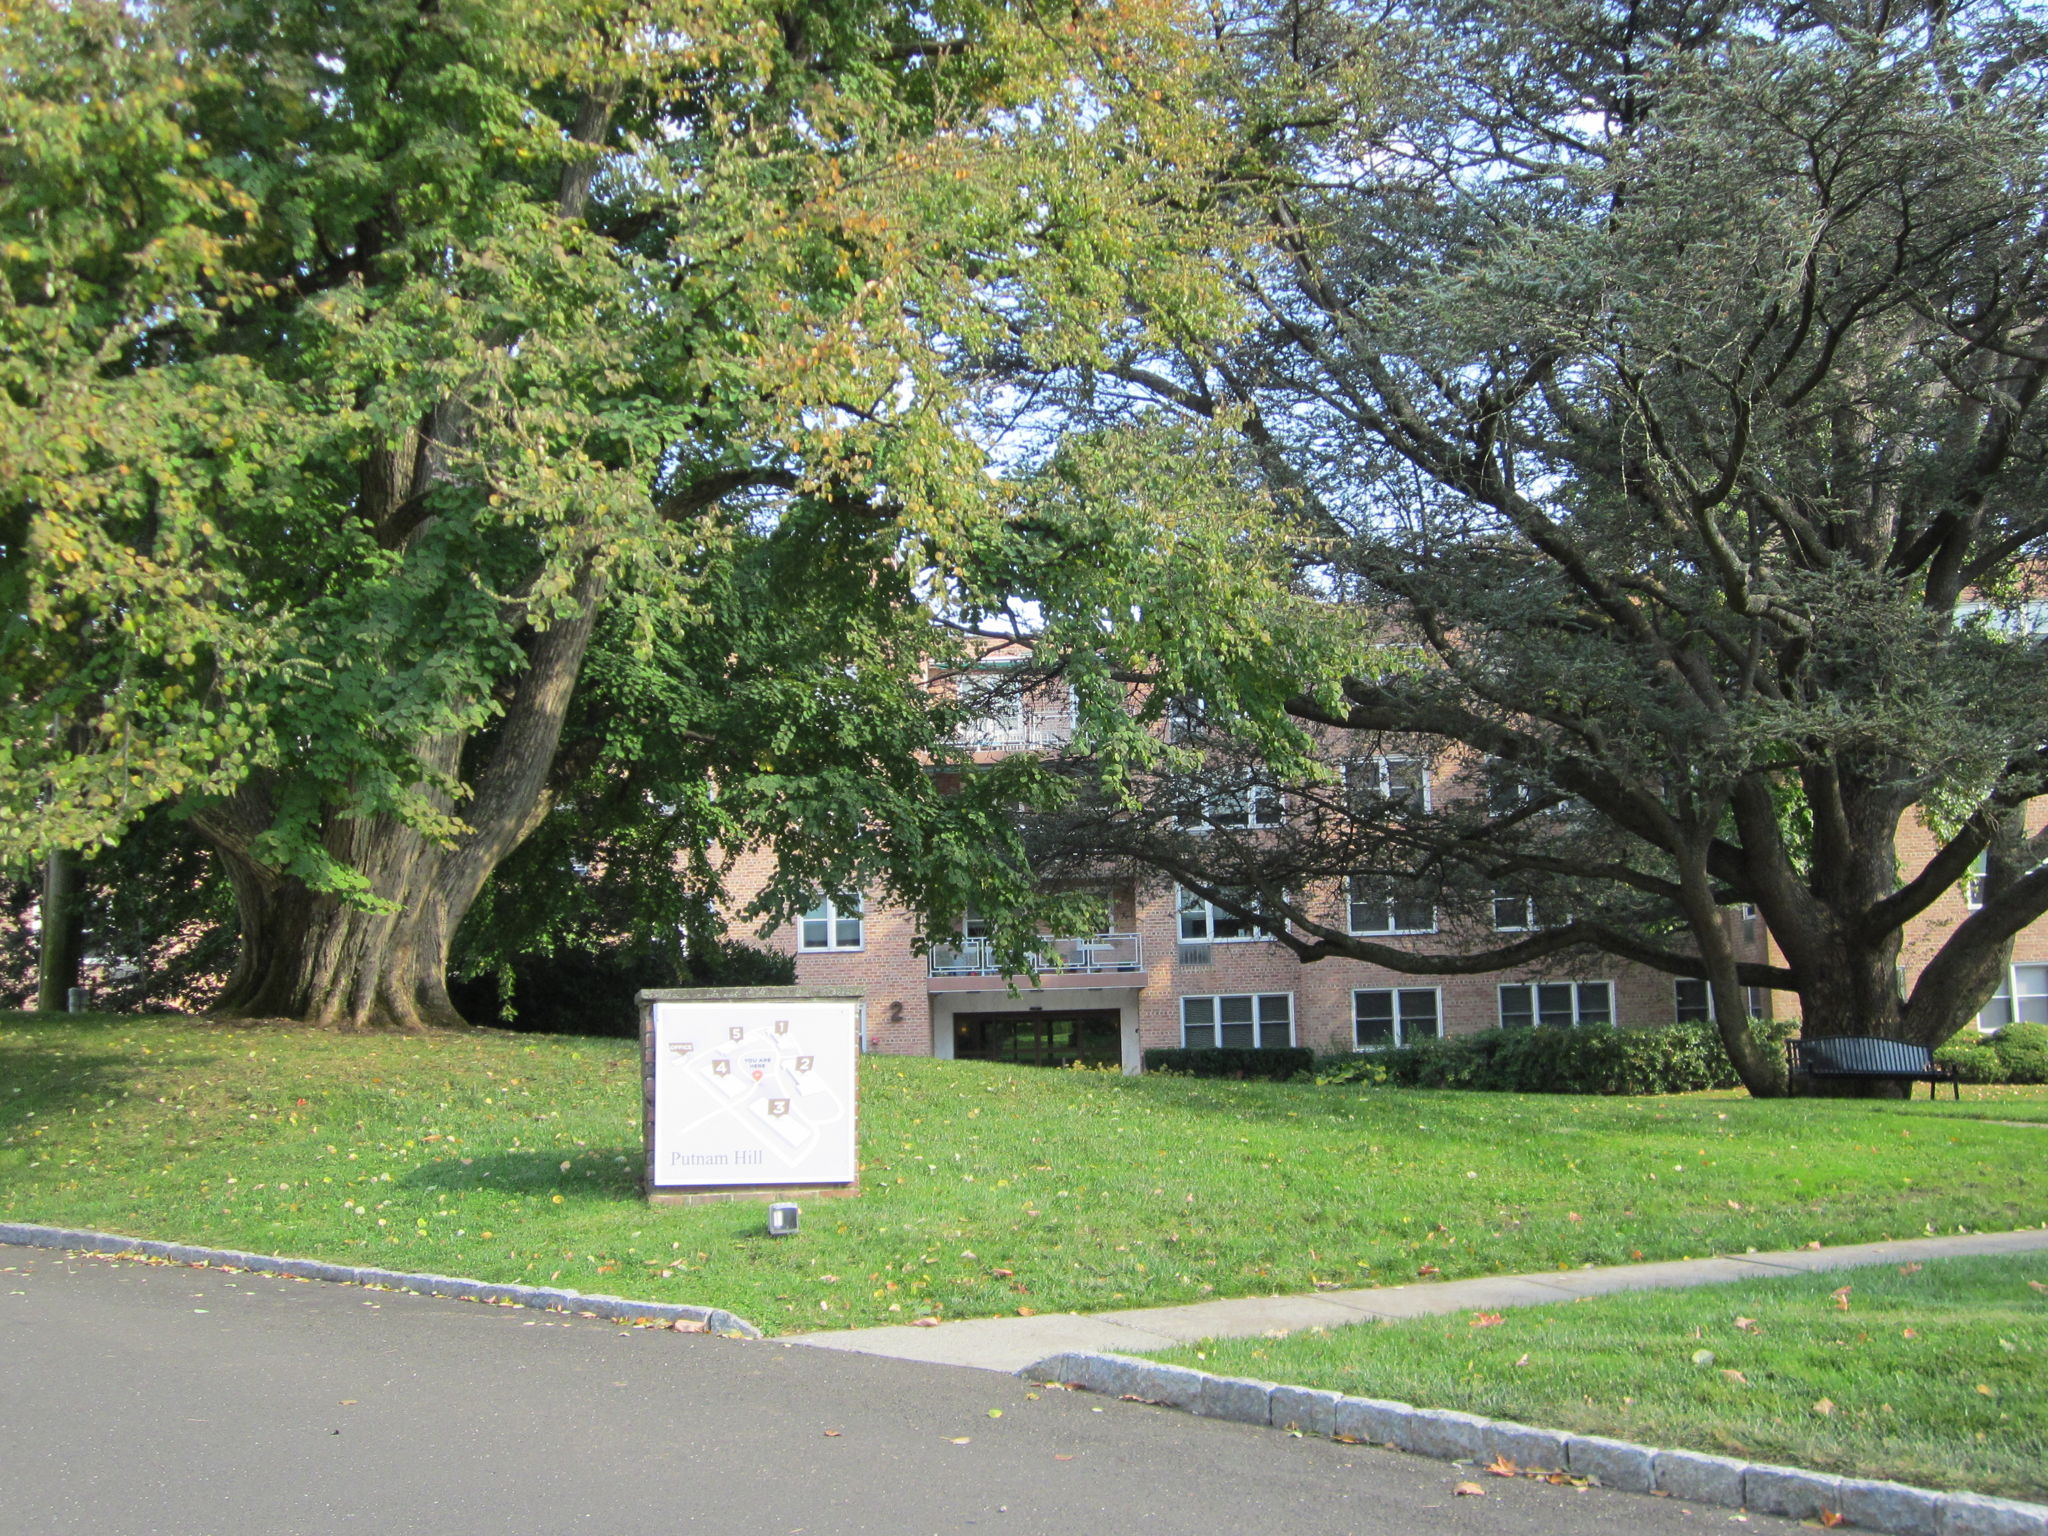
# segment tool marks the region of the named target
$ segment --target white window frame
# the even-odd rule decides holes
[[[1988,851],[1980,853],[1970,867],[1969,871],[1959,884],[1965,907],[1973,912],[1984,907],[1988,877]]]
[[[1176,930],[1179,942],[1185,944],[1231,944],[1275,941],[1275,935],[1259,926],[1255,919],[1238,917],[1186,888],[1176,886]],[[1251,931],[1240,934],[1218,935],[1218,923],[1245,924]],[[1189,932],[1189,920],[1195,918],[1200,932]]]
[[[856,892],[847,898],[846,905],[831,896],[821,896],[817,903],[803,912],[798,921],[798,953],[847,953],[863,951],[865,947],[865,915],[863,898]],[[825,943],[810,943],[810,925],[822,921]],[[849,921],[853,926],[853,941],[845,943],[842,928]]]
[[[1492,927],[1494,932],[1534,932],[1540,929],[1536,907],[1536,898],[1532,895],[1497,886],[1493,888],[1492,903]],[[1523,922],[1504,924],[1501,920],[1502,903],[1519,899],[1523,909]]]
[[[1346,882],[1345,898],[1347,931],[1353,935],[1389,936],[1435,934],[1438,930],[1438,914],[1433,902],[1428,904],[1429,914],[1426,926],[1401,926],[1399,920],[1399,902],[1391,899],[1383,903],[1375,899],[1361,900],[1355,892],[1357,876]],[[1360,924],[1361,909],[1369,917],[1376,914],[1384,918],[1384,924]]]
[[[1355,799],[1374,798],[1395,803],[1410,802],[1425,816],[1431,813],[1433,804],[1430,759],[1410,754],[1377,754],[1367,758],[1351,759],[1345,763],[1346,788]],[[1415,769],[1416,785],[1414,792],[1395,792],[1396,769]]]
[[[2048,962],[2018,962],[2007,967],[1996,992],[1977,1017],[1977,1028],[1981,1034],[1995,1034],[2012,1022],[2048,1022]],[[2030,985],[2022,991],[2022,981]]]
[[[1408,1000],[1413,997],[1429,998],[1429,1020],[1434,1026],[1424,1038],[1442,1038],[1444,1030],[1441,987],[1385,987],[1352,989],[1353,1047],[1361,1051],[1403,1046],[1412,1043],[1408,1027]],[[1392,1035],[1389,1041],[1368,1043],[1360,1038],[1361,999],[1374,995],[1388,998],[1391,1006]],[[1417,1023],[1421,1022],[1418,1009]]]
[[[1615,983],[1611,980],[1572,980],[1542,980],[1499,984],[1497,988],[1497,1028],[1518,1028],[1571,1027],[1591,1023],[1603,1023],[1617,1028]],[[1571,1009],[1570,1019],[1545,1023],[1544,1006],[1546,1002],[1555,1003],[1555,995],[1545,998],[1543,989],[1569,989]],[[1512,992],[1526,992],[1528,1022],[1509,1024],[1508,995]],[[1606,1019],[1586,1017],[1586,989],[1604,989]]]
[[[1293,1046],[1297,1037],[1293,992],[1244,994],[1185,994],[1179,999],[1180,1035],[1183,1048],[1279,1049]],[[1224,1047],[1222,1031],[1227,1024],[1221,1017],[1225,1002],[1249,1002],[1252,1015],[1250,1020],[1229,1021],[1238,1024],[1250,1023],[1257,1038],[1253,1047]],[[1285,1007],[1286,1038],[1280,1047],[1264,1043],[1266,1005],[1277,1001]],[[1189,1033],[1193,1027],[1213,1031],[1214,1044],[1209,1046],[1189,1046]],[[1210,1016],[1207,1021],[1190,1023],[1190,1004],[1207,1005]]]
[[[1278,827],[1284,823],[1284,807],[1280,790],[1268,784],[1250,783],[1229,788],[1203,790],[1183,807],[1180,820],[1184,830],[1202,832],[1217,830],[1263,830]]]

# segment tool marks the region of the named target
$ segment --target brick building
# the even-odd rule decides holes
[[[867,1047],[878,1052],[1062,1064],[1078,1061],[1138,1071],[1145,1048],[1184,1045],[1302,1045],[1327,1053],[1488,1029],[1576,1023],[1646,1026],[1707,1017],[1706,985],[1605,956],[1472,975],[1419,977],[1340,957],[1305,964],[1255,926],[1172,888],[1145,889],[1126,883],[1102,889],[1111,919],[1103,933],[1046,941],[1037,978],[1002,976],[972,916],[953,941],[917,955],[911,914],[869,902],[848,909],[823,900],[800,920],[765,936],[767,946],[795,957],[800,982],[859,985],[867,989]],[[1351,932],[1437,949],[1501,939],[1534,926],[1535,915],[1524,899],[1503,893],[1495,900],[1491,933],[1439,929],[1436,911],[1425,904],[1355,903],[1338,887],[1319,893],[1326,913]],[[2048,1021],[2048,921],[2020,935],[2004,989],[1978,1021],[1988,1031],[2016,1018]],[[966,738],[979,756],[1060,745],[1071,723],[1063,710],[1013,698]],[[1389,791],[1419,795],[1426,805],[1473,789],[1419,756],[1373,759]],[[1949,927],[1968,913],[1973,883],[1966,880],[1907,929],[1904,970],[1908,984]],[[1769,937],[1755,915],[1731,909],[1727,919],[1740,957],[1766,959]],[[1909,874],[1933,854],[1933,837],[1914,821],[1900,837],[1901,866]],[[1751,1009],[1758,1017],[1797,1016],[1795,996],[1752,990]],[[1281,807],[1263,802],[1234,805],[1237,826],[1258,826]],[[734,884],[743,892],[750,883],[743,867]]]

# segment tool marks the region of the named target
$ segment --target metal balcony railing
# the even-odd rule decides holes
[[[1109,934],[1074,938],[1043,938],[1034,952],[1034,968],[1042,974],[1084,974],[1134,972],[1142,970],[1142,948],[1138,934]],[[934,946],[929,954],[929,974],[934,977],[1004,974],[987,939],[971,938],[950,945]]]
[[[988,717],[968,722],[958,730],[952,740],[952,746],[978,751],[1032,751],[1063,747],[1071,741],[1075,723],[1065,711]]]

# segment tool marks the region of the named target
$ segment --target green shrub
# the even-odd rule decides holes
[[[494,973],[450,981],[449,993],[458,1010],[472,1023],[532,1032],[629,1037],[639,1034],[639,1014],[633,998],[638,991],[684,986],[792,985],[795,981],[795,961],[790,957],[730,939],[704,951],[683,957],[623,946],[600,950],[569,949],[514,959],[508,977]]]
[[[2004,1081],[2004,1067],[1992,1042],[1972,1032],[1954,1038],[1934,1051],[1934,1058],[1937,1063],[1955,1068],[1959,1082],[1972,1084],[1992,1084]]]
[[[1619,1028],[1598,1025],[1559,1029],[1495,1030],[1420,1042],[1399,1048],[1326,1059],[1318,1068],[1317,1082],[1528,1093],[1661,1094],[1737,1086],[1739,1080],[1714,1027],[1706,1022],[1645,1028]],[[1767,1049],[1780,1049],[1787,1025],[1755,1025]]]
[[[1258,1079],[1284,1081],[1310,1072],[1314,1064],[1314,1053],[1305,1047],[1269,1048],[1147,1048],[1143,1054],[1144,1071],[1208,1078]]]
[[[1992,1048],[2002,1069],[2002,1081],[2014,1084],[2048,1084],[2048,1024],[2022,1022],[2009,1025],[1993,1039]]]

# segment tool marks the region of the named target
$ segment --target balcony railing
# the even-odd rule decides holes
[[[1074,731],[1074,722],[1066,711],[1040,713],[1034,712],[988,717],[967,722],[955,733],[951,743],[955,747],[978,751],[1040,751],[1064,747],[1071,741]]]
[[[1033,953],[1034,967],[1041,974],[1084,974],[1136,972],[1142,970],[1142,947],[1138,934],[1101,934],[1076,938],[1043,938]],[[934,977],[1004,974],[988,940],[975,938],[935,947],[929,953],[929,974]]]

